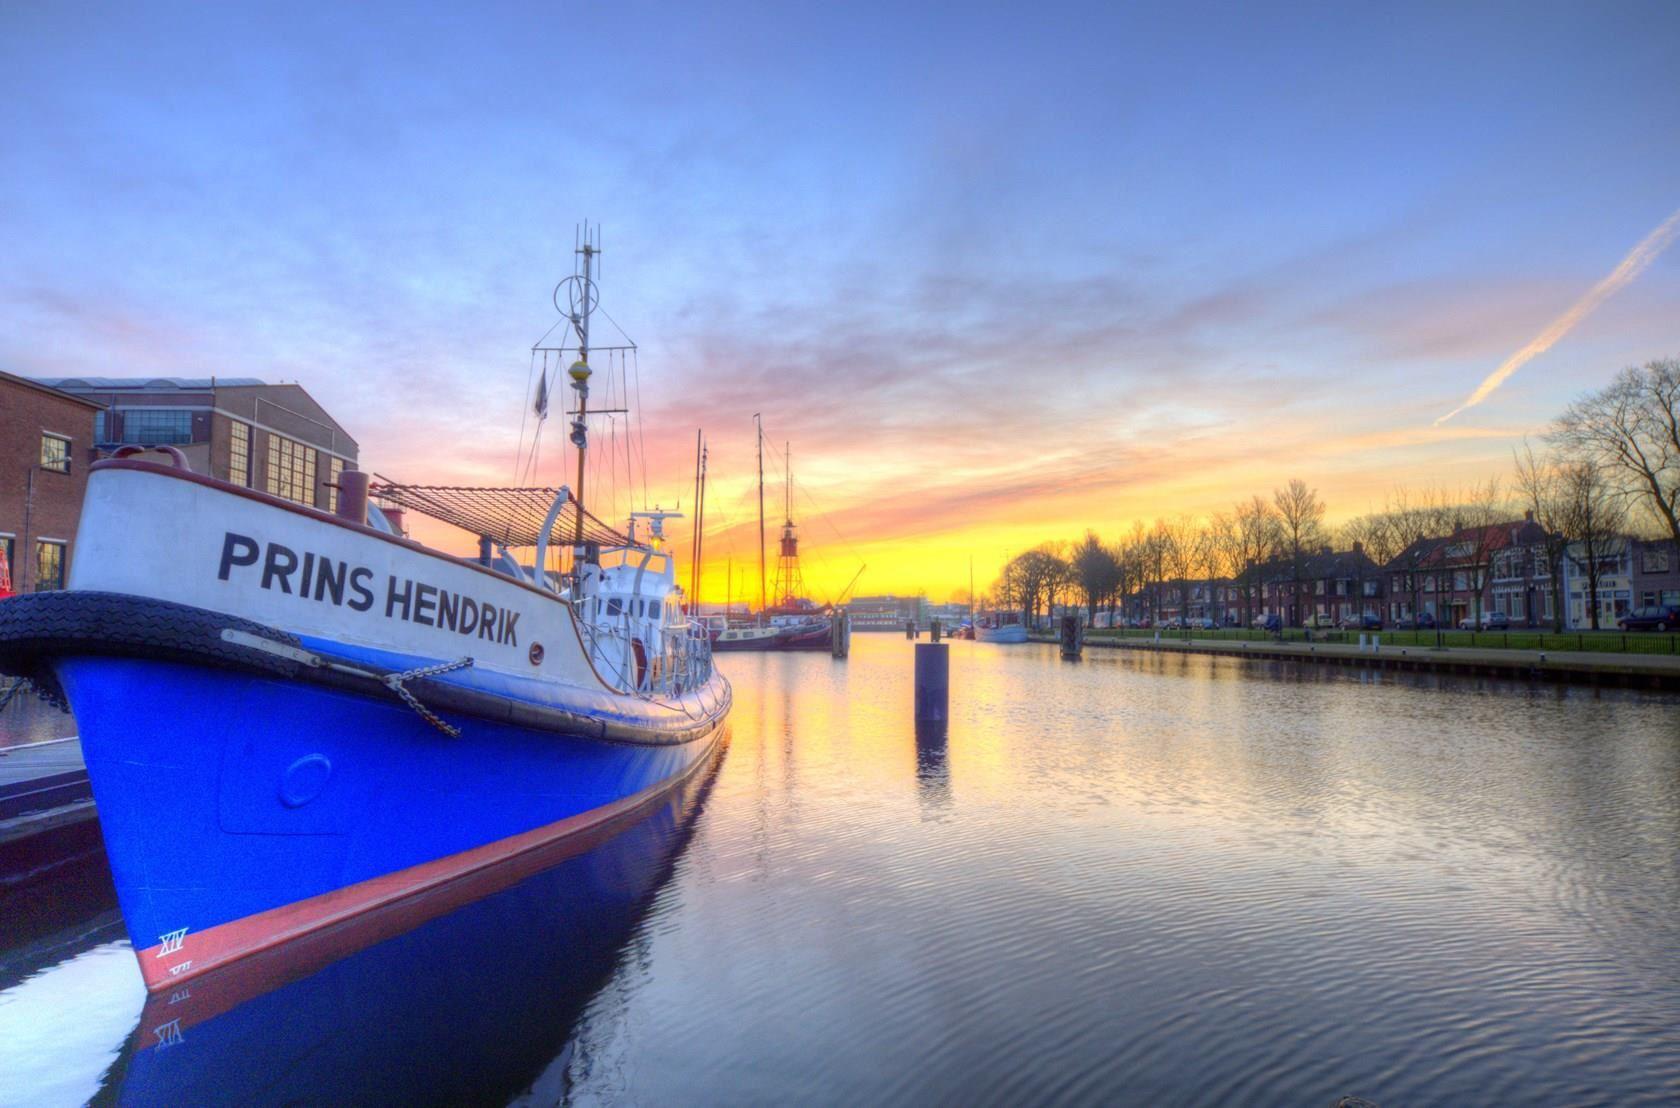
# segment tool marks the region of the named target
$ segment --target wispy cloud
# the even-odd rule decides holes
[[[1669,246],[1680,231],[1680,210],[1677,210],[1635,246],[1610,273],[1530,341],[1510,356],[1487,376],[1463,404],[1435,420],[1438,427],[1464,411],[1481,403],[1530,360],[1547,351],[1604,302],[1636,278]]]

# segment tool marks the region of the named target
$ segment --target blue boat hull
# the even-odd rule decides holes
[[[402,703],[315,684],[184,663],[92,656],[59,658],[53,667],[76,714],[121,907],[148,986],[156,989],[371,909],[439,890],[481,871],[514,865],[551,842],[636,813],[684,778],[713,750],[721,728],[715,725],[683,741],[638,743],[564,734],[478,718],[460,719],[461,737],[446,736]]]
[[[323,966],[291,960],[292,975],[250,974],[238,965],[182,988],[153,994],[145,1008],[114,1101],[123,1105],[310,1104],[505,1104],[518,1099],[564,1058],[578,1021],[619,964],[622,951],[671,874],[714,780],[715,757],[636,823],[607,840],[509,888]]]

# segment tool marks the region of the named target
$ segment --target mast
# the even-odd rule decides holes
[[[690,602],[691,610],[698,610],[694,607],[697,603],[697,582],[699,547],[699,521],[697,516],[695,528],[691,542],[691,575]],[[696,441],[695,486],[695,502],[698,507],[701,476],[702,431],[697,428]]]
[[[701,567],[703,551],[704,504],[706,487],[706,475],[709,447],[702,445],[699,475],[699,490],[696,508],[696,521],[695,525],[696,547],[693,565],[694,591],[692,605],[697,618],[699,613],[700,591],[703,578]]]
[[[758,484],[759,504],[759,547],[760,589],[761,596],[760,609],[760,620],[764,619],[764,611],[767,606],[766,598],[765,551],[763,472],[763,439],[761,414],[755,412],[754,416],[757,433]]]
[[[587,424],[588,380],[591,374],[588,363],[592,276],[593,259],[598,249],[589,239],[586,224],[582,244],[576,251],[582,258],[582,293],[580,302],[572,311],[572,321],[578,337],[578,359],[569,369],[572,385],[579,398],[570,437],[578,452],[576,494],[577,512],[574,536],[574,567],[580,563],[584,544],[584,482],[587,441]]]

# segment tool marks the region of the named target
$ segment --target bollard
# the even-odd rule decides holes
[[[947,644],[919,644],[915,645],[914,684],[914,701],[915,721],[917,725],[944,725],[948,719],[949,649]]]
[[[1368,639],[1366,634],[1362,632],[1359,637],[1358,648],[1360,652],[1366,652],[1368,644]]]
[[[912,640],[917,639],[917,628],[914,620],[906,620],[905,629],[906,638]]]
[[[930,626],[930,641],[934,643],[940,642],[942,629],[940,620],[936,618],[931,621]]]
[[[1065,615],[1061,618],[1060,635],[1061,657],[1066,660],[1079,660],[1082,652],[1082,627],[1078,615]]]
[[[831,620],[831,655],[837,659],[846,659],[849,655],[850,631],[849,615],[844,613],[836,613]]]

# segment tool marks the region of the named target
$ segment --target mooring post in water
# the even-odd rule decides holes
[[[905,628],[906,638],[913,640],[918,637],[917,626],[914,619],[906,620]]]
[[[930,625],[930,641],[934,643],[940,642],[942,629],[940,620],[936,618],[931,620]]]
[[[1082,652],[1082,629],[1079,615],[1062,615],[1060,626],[1060,634],[1061,658],[1071,660],[1079,660]]]
[[[849,615],[842,612],[834,615],[831,622],[831,648],[832,658],[843,659],[849,657],[850,627]]]
[[[948,718],[949,652],[948,643],[919,643],[915,646],[914,691],[915,722],[918,726],[946,724]]]

